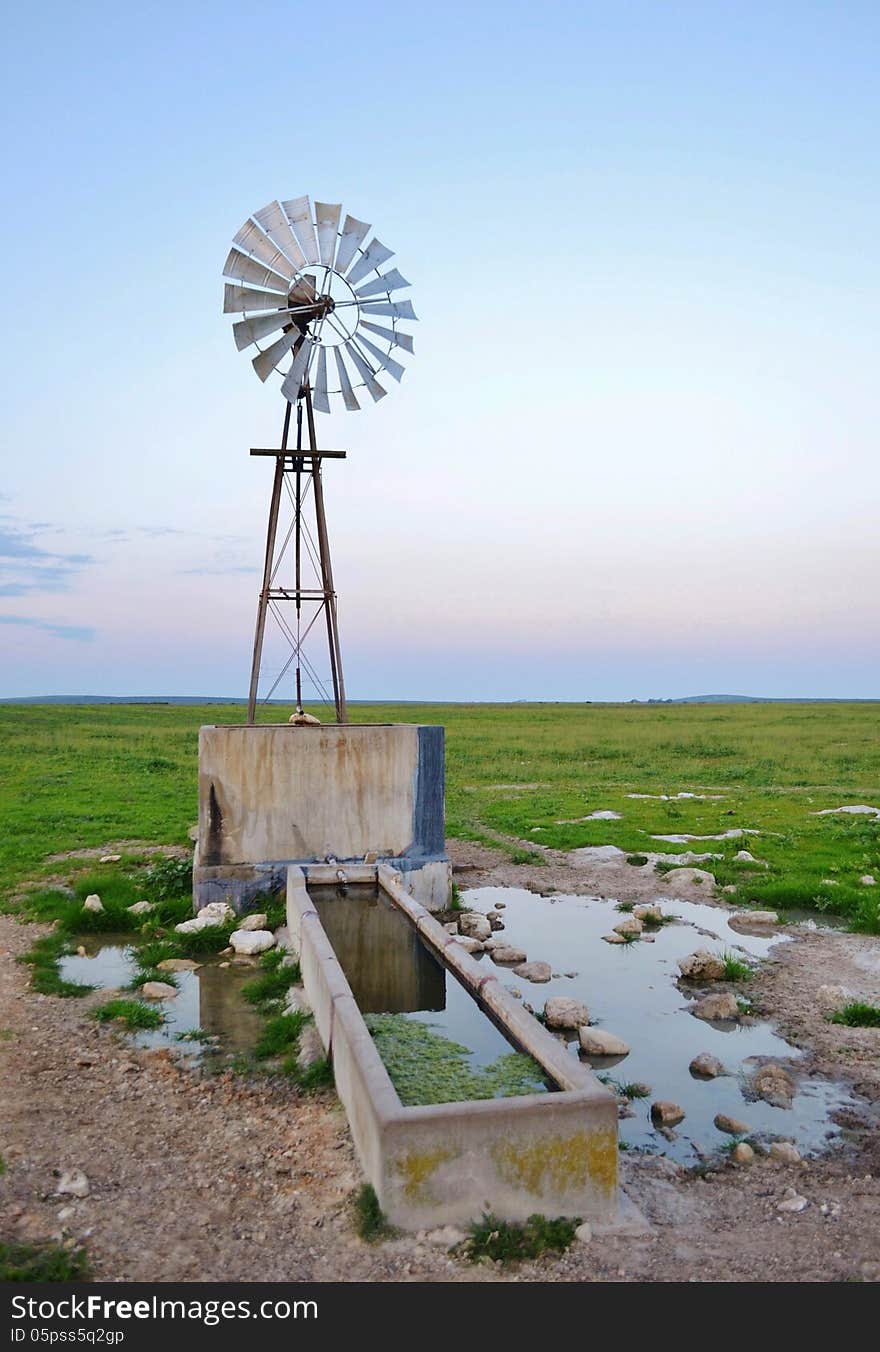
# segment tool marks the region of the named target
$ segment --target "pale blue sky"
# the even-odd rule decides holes
[[[773,695],[880,696],[878,413],[880,10],[875,3],[349,4],[292,4],[46,5],[6,16],[3,92],[6,126],[2,224],[6,305],[0,352],[6,383],[0,515],[0,693],[245,694],[270,471],[246,450],[276,441],[283,406],[276,381],[263,387],[231,340],[219,276],[231,236],[249,213],[273,198],[311,193],[373,223],[413,286],[416,351],[403,382],[379,406],[322,420],[321,439],[350,453],[325,474],[349,693],[355,697],[608,699],[725,691]]]

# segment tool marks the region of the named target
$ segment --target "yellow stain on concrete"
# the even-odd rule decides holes
[[[438,1148],[433,1150],[408,1154],[400,1158],[397,1163],[404,1180],[403,1189],[408,1199],[412,1201],[431,1201],[430,1190],[425,1188],[429,1180],[440,1165],[455,1158],[458,1152],[447,1148]]]
[[[582,1131],[570,1136],[546,1139],[529,1144],[499,1141],[492,1147],[492,1156],[500,1177],[509,1184],[521,1188],[538,1197],[557,1196],[585,1188],[589,1184],[600,1194],[612,1195],[617,1189],[617,1135],[615,1130]]]

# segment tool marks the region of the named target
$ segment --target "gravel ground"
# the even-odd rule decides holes
[[[65,1001],[29,992],[27,970],[14,961],[40,931],[0,917],[0,1152],[9,1170],[0,1180],[0,1235],[5,1239],[60,1239],[86,1244],[97,1279],[118,1281],[647,1281],[880,1280],[880,1030],[843,1028],[827,1023],[815,995],[820,984],[838,984],[880,1004],[880,938],[803,931],[775,952],[750,990],[770,1017],[808,1053],[810,1070],[849,1082],[860,1096],[858,1109],[847,1116],[843,1147],[821,1160],[791,1166],[760,1159],[748,1166],[725,1165],[701,1177],[660,1158],[621,1156],[625,1188],[649,1222],[642,1234],[600,1235],[559,1257],[508,1269],[466,1263],[413,1236],[369,1246],[356,1238],[351,1201],[362,1181],[342,1111],[331,1092],[306,1096],[284,1081],[210,1077],[179,1064],[167,1051],[134,1051],[123,1036],[88,1017],[97,996]],[[453,842],[450,846],[460,886],[507,885],[638,899],[660,890],[645,870],[610,865],[572,866],[565,856],[552,856],[544,867],[510,865],[493,850]],[[53,1196],[59,1170],[77,1168],[87,1175],[92,1191],[82,1200]],[[776,1205],[791,1185],[810,1202],[799,1214],[779,1214]]]

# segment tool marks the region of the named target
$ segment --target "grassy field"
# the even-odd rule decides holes
[[[845,915],[856,928],[880,933],[880,889],[860,884],[863,874],[880,878],[880,821],[869,817],[815,815],[823,809],[863,803],[880,806],[880,708],[874,704],[650,706],[610,705],[355,705],[357,721],[442,721],[447,729],[449,835],[501,843],[514,858],[542,862],[537,845],[565,848],[614,843],[628,852],[706,850],[724,855],[710,866],[721,884],[736,884],[738,900],[781,907],[813,907]],[[0,706],[0,897],[7,903],[22,886],[59,871],[48,856],[123,839],[182,845],[196,816],[197,735],[203,722],[243,722],[242,706],[27,706]],[[651,838],[671,834],[715,835],[736,828],[760,832],[747,838],[677,844]],[[768,867],[737,864],[732,856],[746,847]],[[578,820],[601,808],[622,814],[619,820]],[[708,799],[660,799],[682,792],[719,795]]]

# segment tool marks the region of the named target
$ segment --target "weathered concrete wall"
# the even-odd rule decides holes
[[[478,988],[496,1018],[563,1088],[555,1093],[421,1107],[404,1107],[398,1098],[307,891],[303,870],[291,867],[288,878],[288,924],[319,1033],[332,1060],[337,1091],[345,1107],[361,1164],[391,1222],[403,1228],[414,1229],[474,1219],[487,1206],[503,1218],[523,1219],[534,1213],[580,1216],[601,1224],[613,1224],[618,1214],[617,1165],[617,1111],[614,1097],[503,989],[441,927],[406,895],[393,871],[380,868],[381,878],[389,893],[458,975],[468,975],[470,989]]]
[[[444,728],[403,724],[304,726],[284,725],[206,726],[199,731],[199,836],[194,865],[194,897],[197,908],[221,898],[244,910],[264,893],[283,884],[288,863],[322,860],[330,855],[342,863],[370,856],[396,860],[408,873],[408,890],[432,910],[449,903],[449,870],[444,851]]]

